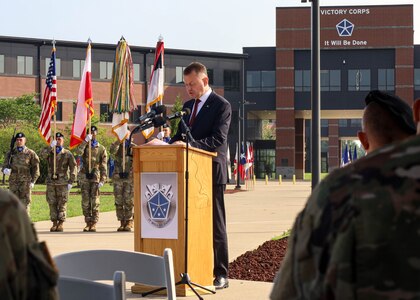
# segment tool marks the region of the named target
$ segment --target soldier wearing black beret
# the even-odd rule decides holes
[[[365,99],[366,105],[363,116],[362,131],[358,132],[358,137],[367,153],[371,152],[381,147],[404,139],[415,134],[416,132],[416,126],[413,120],[413,115],[411,107],[407,103],[399,97],[390,93],[377,90],[370,91]]]

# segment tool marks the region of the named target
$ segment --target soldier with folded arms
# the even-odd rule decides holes
[[[53,223],[52,227],[50,229],[51,232],[63,232],[63,224],[66,218],[66,205],[68,201],[69,192],[76,178],[77,173],[76,162],[72,153],[63,147],[64,143],[64,135],[58,131],[56,134],[56,139],[52,141],[50,146],[43,149],[40,156],[48,161],[48,175],[46,180],[47,188],[46,199],[49,205],[50,213],[50,218]],[[54,164],[54,158],[55,160],[55,167]]]
[[[31,190],[33,189],[34,185],[40,174],[39,167],[39,158],[35,152],[27,147],[26,146],[26,138],[24,132],[18,132],[15,137],[16,147],[7,154],[6,157],[11,156],[10,165],[3,165],[3,172],[5,175],[9,175],[9,190],[17,196],[26,208],[29,216],[30,211],[31,197]]]

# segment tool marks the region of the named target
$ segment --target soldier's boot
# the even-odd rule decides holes
[[[59,221],[57,225],[56,230],[58,232],[63,232],[63,221]]]
[[[90,228],[91,224],[90,222],[86,222],[86,225],[83,229],[84,232],[88,232]]]
[[[124,226],[124,231],[131,231],[133,226],[133,220],[128,220],[126,223],[125,228]]]
[[[126,224],[124,220],[121,220],[120,223],[121,224],[120,227],[118,227],[117,231],[124,231],[124,228]]]
[[[57,221],[53,221],[53,225],[50,229],[50,232],[55,232],[57,229]]]
[[[89,228],[89,231],[92,232],[96,232],[96,222],[92,222]]]

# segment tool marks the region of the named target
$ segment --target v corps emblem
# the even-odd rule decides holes
[[[174,195],[172,191],[172,185],[166,184],[154,183],[156,184],[146,185],[146,191],[143,193],[147,201],[146,206],[143,210],[146,214],[146,218],[149,223],[155,227],[159,228],[163,228],[167,226],[173,219],[175,211],[175,206]]]

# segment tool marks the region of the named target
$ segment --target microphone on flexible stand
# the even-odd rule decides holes
[[[167,120],[171,120],[174,119],[179,118],[185,115],[190,115],[191,111],[189,108],[184,108],[183,110],[175,113],[166,117]]]
[[[159,105],[161,106],[157,106],[151,109],[151,111],[139,117],[138,120],[139,123],[145,122],[151,119],[155,118],[155,116],[160,114],[163,113],[165,114],[166,112],[166,106],[164,105]]]

